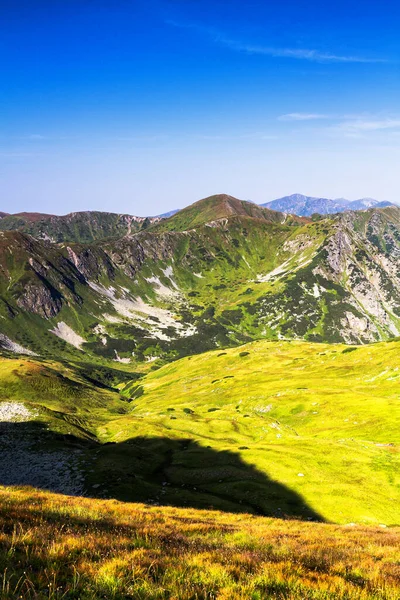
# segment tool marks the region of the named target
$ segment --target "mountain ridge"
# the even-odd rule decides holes
[[[284,212],[288,212],[303,216],[310,216],[316,213],[321,214],[333,214],[343,212],[350,210],[363,210],[369,208],[382,208],[394,204],[386,201],[381,202],[371,198],[362,198],[357,200],[351,201],[344,198],[332,199],[308,196],[296,193],[291,195],[280,198],[261,204],[261,206]]]
[[[27,213],[5,214],[0,220],[0,231],[8,231],[17,230],[37,238],[47,240],[55,243],[70,242],[80,242],[89,243],[100,240],[119,237],[139,231],[159,221],[162,217],[139,217],[127,214],[96,211],[78,211],[59,216],[55,215],[47,215],[40,213]]]
[[[365,198],[353,201],[349,201],[343,198],[331,199],[306,196],[298,193],[261,204],[240,200],[227,194],[216,194],[197,201],[181,209],[177,209],[155,216],[141,217],[125,213],[116,213],[105,211],[75,211],[62,215],[33,212],[6,213],[0,211],[0,231],[17,230],[57,243],[66,242],[90,242],[118,237],[138,232],[152,225],[165,221],[159,230],[168,230],[188,228],[204,223],[234,216],[246,216],[276,221],[289,218],[266,213],[264,209],[288,215],[291,222],[297,217],[310,217],[316,214],[325,215],[354,210],[365,210],[372,207],[379,208],[396,205],[386,201],[380,202],[371,198]]]

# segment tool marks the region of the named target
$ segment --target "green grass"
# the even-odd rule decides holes
[[[300,342],[255,342],[241,348],[217,351],[183,359],[148,375],[141,383],[143,394],[136,400],[132,416],[125,416],[108,424],[104,433],[110,439],[121,442],[134,434],[140,421],[141,435],[156,436],[163,432],[170,437],[194,439],[203,446],[209,445],[217,452],[229,450],[236,453],[244,461],[301,496],[309,506],[327,520],[344,523],[353,521],[392,524],[400,522],[399,430],[400,406],[398,387],[400,375],[398,364],[399,342],[391,342],[356,348],[351,352],[347,346],[315,344]]]
[[[4,358],[0,365],[0,399],[31,403],[39,413],[38,420],[48,424],[52,430],[91,439],[87,451],[95,454],[95,461],[86,476],[86,487],[92,495],[159,504],[202,507],[270,515],[317,519],[338,523],[369,523],[389,526],[400,523],[399,418],[400,414],[398,354],[400,349],[398,341],[360,347],[292,342],[271,342],[261,341],[237,348],[211,352],[182,359],[147,374],[117,390],[103,387],[72,365]],[[71,423],[80,426],[71,430]]]
[[[0,359],[0,401],[22,403],[33,408],[38,415],[38,420],[49,424],[54,432],[92,438],[96,436],[96,428],[114,416],[127,411],[127,402],[118,392],[98,381],[92,380],[93,371],[89,368],[86,374],[81,365],[79,369],[54,361],[40,361],[23,357],[11,359]]]

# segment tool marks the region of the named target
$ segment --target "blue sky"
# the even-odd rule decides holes
[[[311,1],[130,0],[0,0],[0,162],[1,210],[9,212],[28,210],[60,214],[75,210],[97,209],[144,215],[158,213],[185,205],[219,191],[261,203],[295,191],[318,196],[400,200],[400,4],[396,1]]]

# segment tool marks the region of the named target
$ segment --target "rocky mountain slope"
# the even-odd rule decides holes
[[[262,204],[261,206],[282,212],[291,213],[302,216],[310,216],[316,213],[321,214],[330,214],[339,213],[351,210],[361,210],[369,208],[381,208],[393,205],[386,201],[380,202],[371,198],[363,198],[358,200],[352,201],[343,198],[335,199],[331,199],[305,196],[301,194],[292,194],[292,195],[284,197]]]
[[[168,218],[139,231],[124,231],[123,235],[89,243],[55,243],[43,238],[45,229],[37,237],[20,231],[0,232],[0,345],[9,350],[21,348],[44,356],[89,357],[93,362],[113,364],[124,370],[143,362],[159,364],[172,359],[218,347],[232,346],[256,339],[302,338],[313,341],[364,343],[396,337],[400,331],[400,207],[352,211],[315,221],[274,211],[224,195],[204,199]]]

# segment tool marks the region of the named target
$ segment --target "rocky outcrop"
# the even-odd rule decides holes
[[[25,287],[23,295],[17,298],[16,303],[18,307],[32,313],[37,314],[45,319],[49,319],[57,315],[61,309],[62,305],[62,295],[54,288],[40,280],[29,284]]]
[[[96,246],[83,247],[79,246],[75,247],[68,246],[67,249],[69,259],[76,269],[81,274],[85,281],[98,281],[104,274],[108,279],[113,280],[115,276],[115,267],[109,256],[100,248]]]

